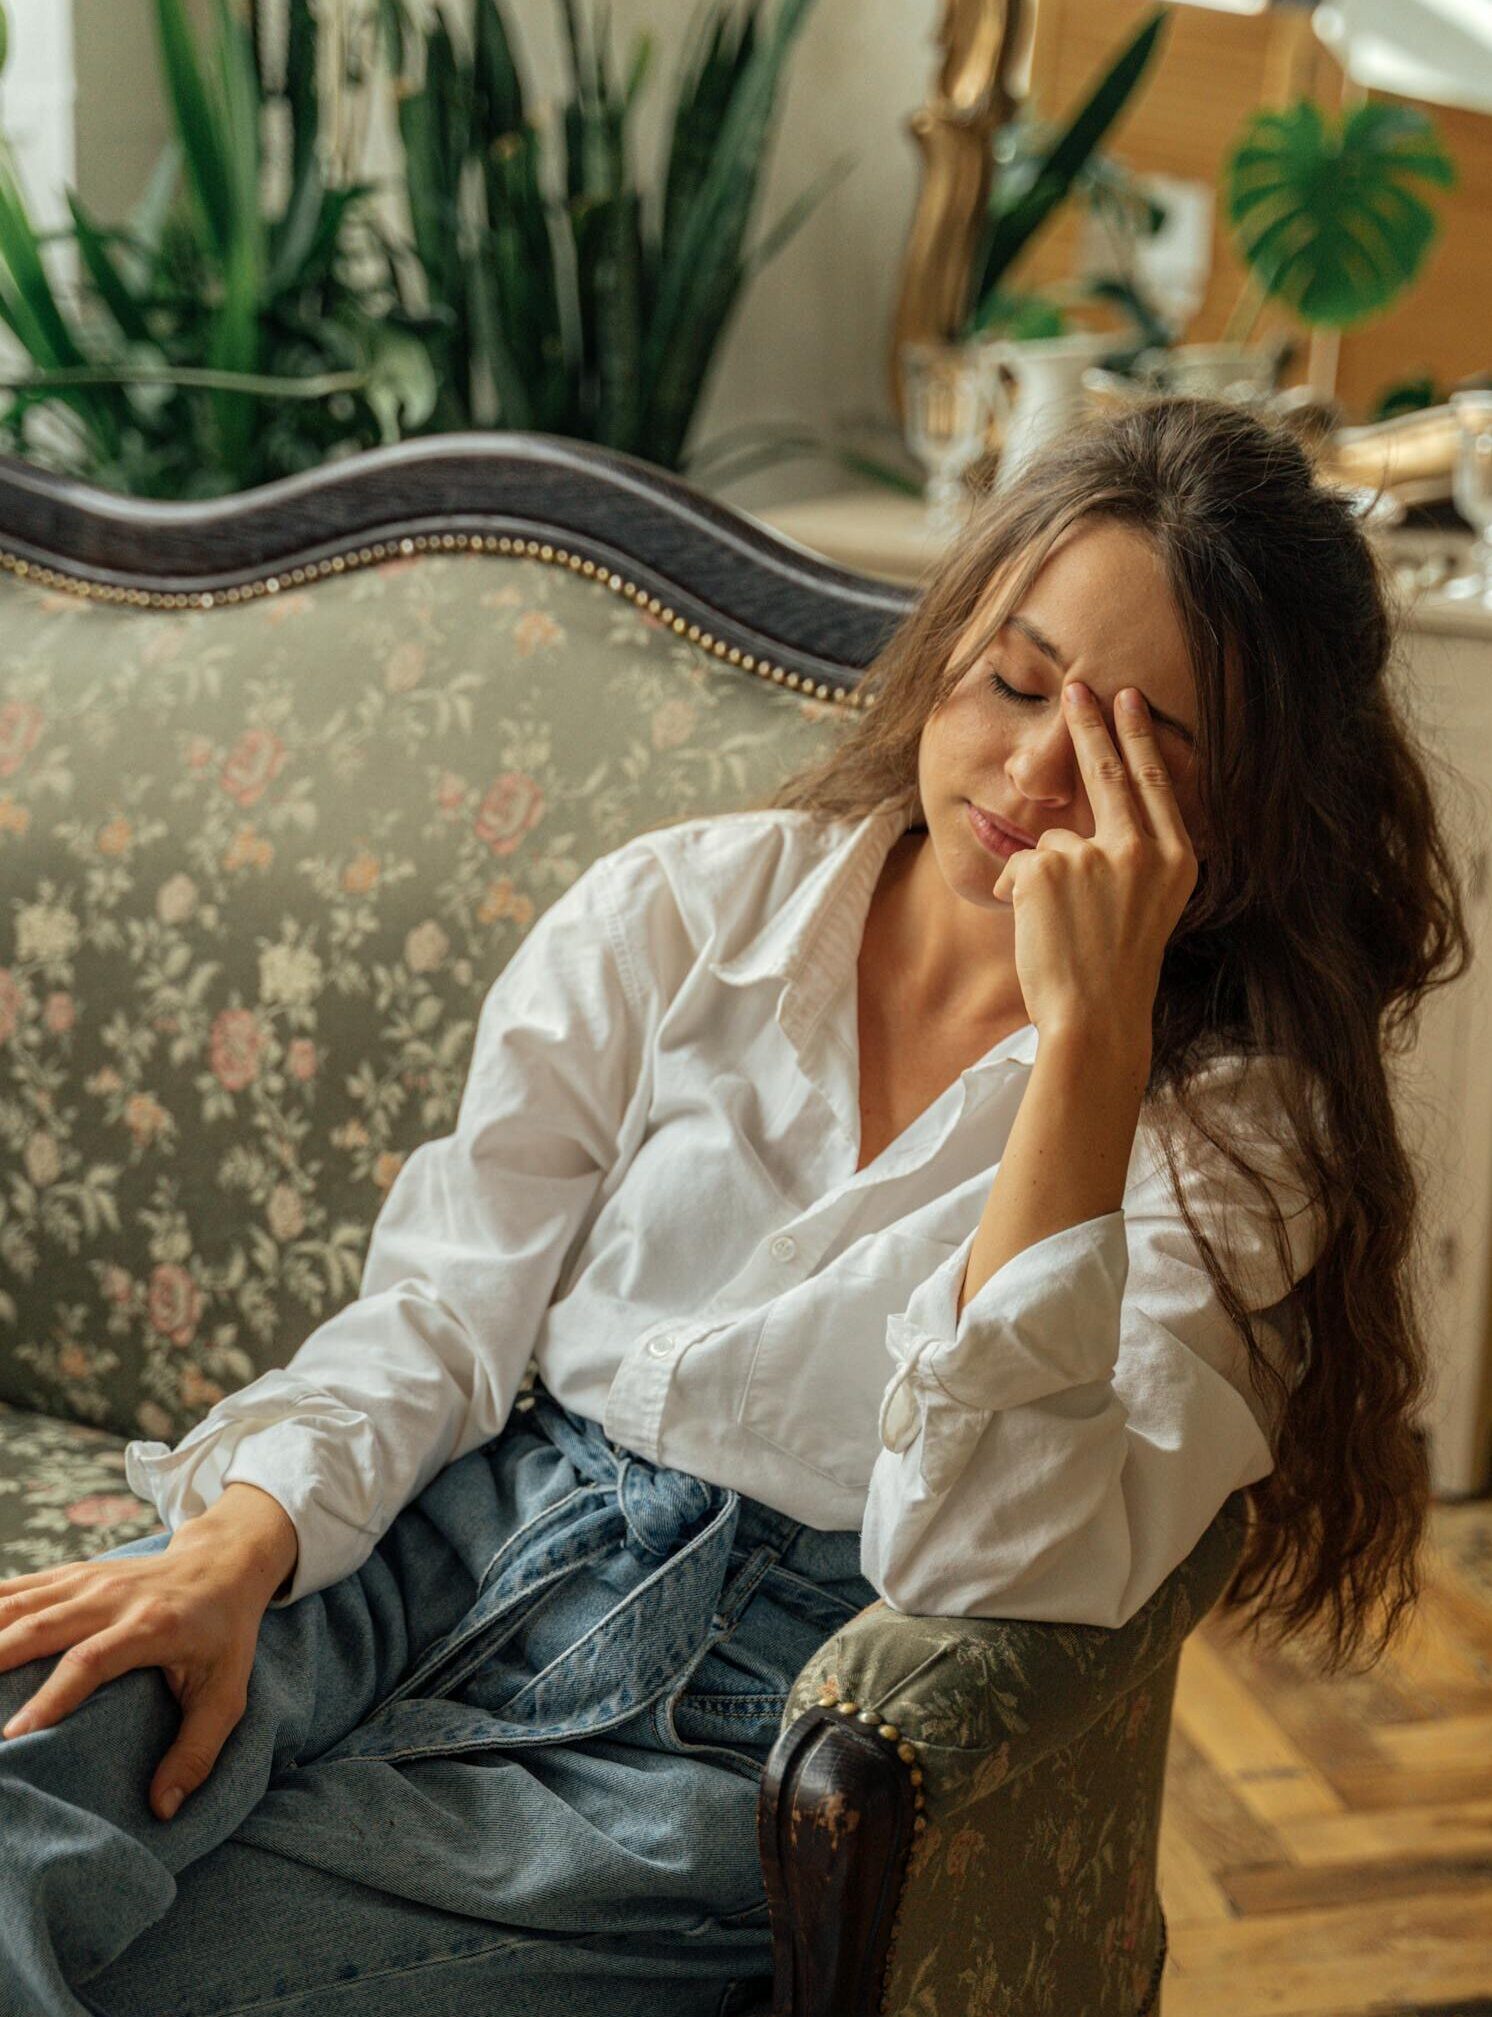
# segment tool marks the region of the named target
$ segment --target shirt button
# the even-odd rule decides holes
[[[776,1259],[783,1261],[790,1260],[797,1252],[797,1243],[790,1235],[782,1234],[775,1237],[771,1243],[771,1252]]]
[[[665,1334],[649,1340],[647,1348],[650,1354],[661,1358],[667,1356],[677,1342],[675,1336],[671,1334]]]

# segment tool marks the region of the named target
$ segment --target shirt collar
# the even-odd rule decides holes
[[[827,823],[842,832],[801,877],[792,892],[750,940],[731,958],[708,962],[714,974],[730,983],[749,983],[769,977],[791,980],[801,969],[809,954],[825,936],[843,947],[853,923],[862,927],[871,896],[891,848],[909,825],[911,814],[903,798],[887,800],[862,816]]]
[[[844,832],[809,869],[791,893],[747,944],[728,959],[708,962],[711,971],[728,983],[749,983],[773,976],[785,984],[779,997],[778,1020],[794,1043],[804,1042],[852,969],[862,942],[870,901],[891,848],[912,823],[913,809],[905,794],[898,794],[859,816],[836,823]],[[1038,1032],[1029,1022],[994,1045],[970,1070],[1012,1060],[1029,1065],[1037,1054]]]

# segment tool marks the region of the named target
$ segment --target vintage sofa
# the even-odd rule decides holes
[[[840,570],[641,461],[553,436],[493,433],[404,443],[220,504],[152,508],[0,460],[0,1121],[7,1161],[0,1207],[0,1577],[88,1555],[160,1528],[123,1481],[122,1444],[134,1435],[175,1441],[222,1394],[275,1364],[357,1290],[368,1228],[404,1155],[453,1125],[481,997],[532,921],[597,853],[668,817],[749,803],[838,730],[863,670],[914,592]],[[1225,1588],[1243,1541],[1244,1497],[1234,1493],[1188,1559],[1124,1629],[904,1616],[874,1604],[830,1639],[796,1682],[761,1788],[759,1823],[775,1973],[732,2009],[784,2017],[1131,2017],[1157,2011],[1167,1941],[1155,1870],[1165,1759],[1180,1646]]]

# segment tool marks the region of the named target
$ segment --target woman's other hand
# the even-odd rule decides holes
[[[166,1548],[154,1554],[68,1563],[0,1582],[0,1673],[54,1654],[60,1655],[44,1682],[0,1732],[8,1740],[56,1724],[112,1678],[138,1667],[159,1666],[183,1711],[178,1732],[152,1777],[148,1801],[163,1822],[210,1774],[227,1739],[243,1715],[262,1616],[295,1561],[298,1546],[292,1521],[275,1500],[255,1486],[231,1483],[207,1512],[177,1528]]]

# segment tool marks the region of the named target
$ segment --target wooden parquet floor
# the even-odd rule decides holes
[[[1272,1651],[1212,1613],[1183,1648],[1168,1758],[1158,1877],[1170,1935],[1159,2017],[1389,2017],[1389,2013],[1434,2013],[1434,2017],[1492,2017],[1492,1499],[1435,1506],[1421,1602],[1412,1626],[1370,1674],[1322,1680],[1302,1654]]]

